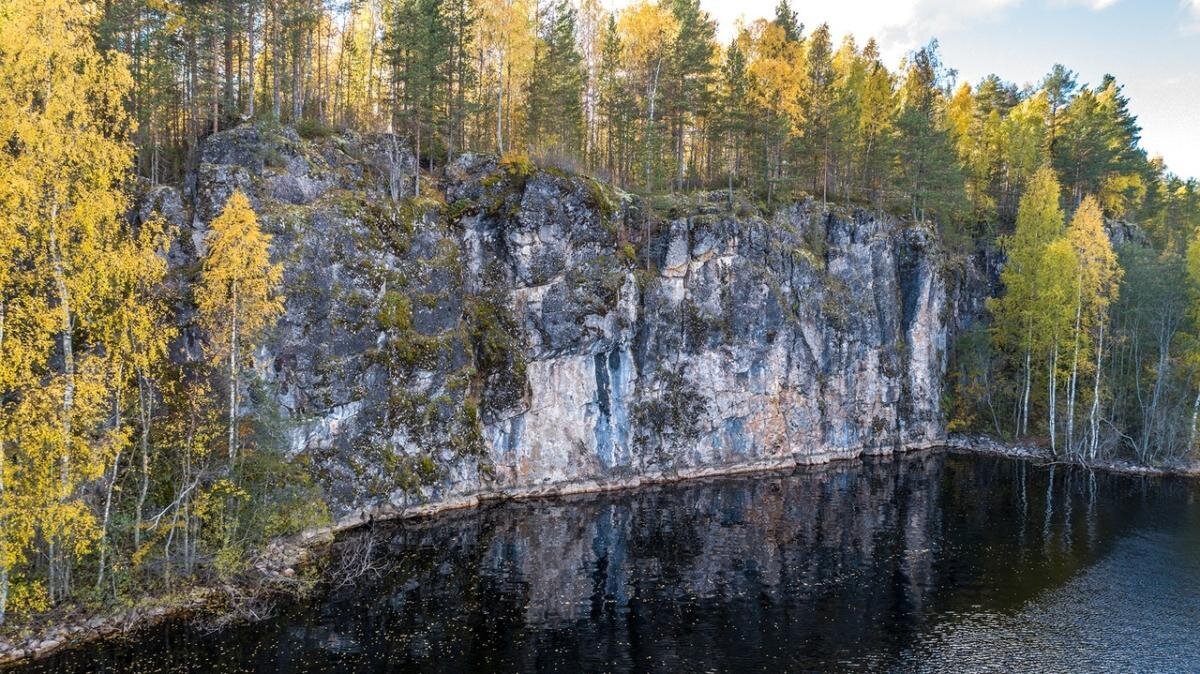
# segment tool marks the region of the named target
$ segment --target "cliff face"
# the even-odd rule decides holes
[[[938,444],[944,435],[940,402],[950,334],[958,320],[959,292],[932,232],[871,212],[800,203],[767,218],[730,212],[721,198],[700,199],[680,213],[651,218],[645,204],[589,179],[468,157],[447,168],[445,179],[413,198],[413,158],[388,136],[302,140],[288,132],[270,137],[245,126],[209,138],[193,186],[182,195],[162,187],[148,194],[141,211],[159,210],[182,228],[173,256],[182,269],[202,253],[207,224],[236,187],[248,191],[285,270],[286,314],[255,359],[260,382],[249,399],[275,442],[311,461],[338,516],[471,499],[478,495],[579,489],[799,463]]]

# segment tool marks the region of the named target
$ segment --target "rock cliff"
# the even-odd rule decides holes
[[[961,316],[956,264],[941,252],[933,231],[869,211],[802,202],[765,216],[743,205],[728,209],[723,194],[694,197],[685,205],[658,209],[589,178],[483,157],[463,157],[414,191],[414,158],[392,136],[343,136],[307,141],[288,131],[268,133],[246,126],[210,136],[202,149],[200,167],[183,191],[162,187],[147,192],[139,213],[160,212],[182,232],[171,258],[183,270],[202,254],[208,224],[234,189],[245,189],[273,240],[273,256],[285,266],[286,313],[255,359],[259,382],[247,399],[270,439],[311,463],[339,519],[422,506],[469,502],[477,497],[602,488],[685,476],[776,467],[939,444],[945,438],[941,402],[949,339]]]

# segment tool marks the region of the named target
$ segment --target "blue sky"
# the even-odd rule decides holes
[[[1181,175],[1200,177],[1200,39],[1200,0],[792,0],[793,7],[808,28],[828,21],[835,34],[853,33],[861,42],[874,35],[893,66],[907,52],[935,37],[940,41],[944,64],[959,71],[959,78],[973,83],[992,72],[1019,84],[1037,81],[1058,61],[1077,72],[1081,82],[1096,83],[1108,72],[1122,83],[1143,128],[1143,145],[1150,153],[1163,155],[1170,169]],[[723,39],[732,35],[739,19],[772,15],[777,0],[700,0],[703,7],[720,21]],[[611,0],[614,5],[627,5],[631,0]]]

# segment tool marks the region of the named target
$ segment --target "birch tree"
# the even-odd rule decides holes
[[[1103,218],[1098,202],[1091,196],[1085,198],[1073,216],[1067,235],[1078,261],[1072,337],[1071,371],[1068,386],[1066,438],[1069,453],[1076,451],[1075,420],[1081,369],[1088,368],[1088,352],[1095,343],[1095,360],[1090,364],[1093,371],[1093,384],[1091,407],[1089,414],[1088,455],[1094,458],[1099,430],[1099,404],[1104,348],[1104,333],[1109,307],[1116,298],[1122,272],[1103,225]]]
[[[0,264],[0,308],[5,375],[0,378],[0,399],[4,399],[4,429],[0,440],[5,518],[0,549],[0,587],[10,567],[25,560],[34,533],[47,543],[49,599],[61,598],[71,591],[71,558],[87,549],[95,537],[95,521],[81,494],[81,486],[99,477],[116,443],[105,418],[108,383],[105,351],[93,333],[111,298],[115,246],[127,235],[121,227],[127,201],[121,187],[134,159],[128,137],[132,124],[124,105],[132,84],[125,57],[99,51],[95,45],[96,15],[89,4],[73,0],[0,0],[0,136],[6,140],[0,155],[0,233],[5,255]]]
[[[1021,361],[1022,381],[1015,418],[1016,434],[1020,436],[1028,433],[1030,402],[1034,375],[1033,362],[1039,289],[1036,281],[1044,275],[1042,271],[1047,247],[1063,234],[1064,218],[1059,202],[1060,188],[1052,169],[1044,167],[1034,174],[1020,202],[1014,234],[1000,241],[1008,257],[1001,276],[1005,294],[988,302],[995,319],[993,338],[998,349],[1016,353]]]
[[[236,463],[238,450],[237,431],[242,367],[251,349],[283,310],[283,301],[277,290],[282,277],[282,267],[269,261],[270,234],[263,232],[246,195],[237,190],[231,197],[220,214],[212,223],[199,282],[195,290],[200,324],[207,334],[209,354],[215,366],[225,369],[228,392],[228,462],[231,471]]]

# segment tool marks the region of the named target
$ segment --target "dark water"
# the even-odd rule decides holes
[[[368,569],[358,581],[260,623],[206,636],[183,624],[161,628],[130,640],[68,653],[26,671],[249,672],[681,671],[1200,672],[1200,508],[1197,485],[1183,481],[1120,477],[934,452],[899,458],[803,469],[793,475],[732,479],[615,495],[505,505],[439,520],[384,527],[341,540],[342,566]]]

